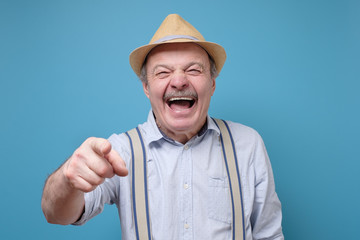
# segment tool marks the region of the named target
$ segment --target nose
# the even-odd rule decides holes
[[[172,88],[179,90],[181,90],[187,88],[189,86],[189,82],[184,72],[178,72],[174,73],[171,79],[171,80],[170,84]]]

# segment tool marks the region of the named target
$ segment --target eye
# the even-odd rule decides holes
[[[198,75],[202,73],[201,69],[199,68],[190,68],[187,70],[187,74],[188,73],[191,75]]]
[[[167,78],[165,77],[169,76],[170,72],[165,70],[163,70],[155,72],[155,76],[158,78]]]

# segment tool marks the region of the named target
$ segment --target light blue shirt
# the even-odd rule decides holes
[[[153,240],[191,239],[200,240],[225,240],[231,238],[231,204],[229,198],[229,185],[222,157],[222,150],[220,140],[220,131],[210,117],[207,118],[207,125],[195,136],[184,145],[169,138],[160,133],[151,110],[147,122],[139,125],[147,152],[148,180],[148,192]],[[276,193],[271,165],[262,140],[258,133],[253,129],[237,123],[227,121],[233,135],[241,178],[245,219],[246,240],[257,239],[284,239],[281,226],[282,217],[281,205]],[[135,239],[134,226],[131,202],[130,177],[121,177],[115,176],[85,195],[85,211],[82,217],[75,225],[81,225],[102,211],[105,204],[116,204],[119,212],[123,240]],[[125,161],[127,166],[131,166],[131,159],[129,142],[125,134],[114,134],[109,139],[113,147]]]

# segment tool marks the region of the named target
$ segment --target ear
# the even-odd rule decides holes
[[[216,88],[216,81],[215,77],[212,81],[212,91],[211,95],[212,97]]]
[[[143,82],[142,81],[143,87],[143,89],[145,94],[149,99],[149,85],[147,83]]]

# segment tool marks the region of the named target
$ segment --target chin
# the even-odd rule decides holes
[[[174,119],[171,124],[168,125],[173,132],[182,133],[191,132],[195,130],[196,130],[198,123],[199,125],[199,120],[197,121],[193,119]]]

